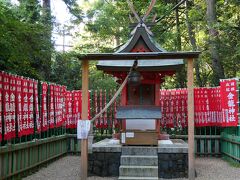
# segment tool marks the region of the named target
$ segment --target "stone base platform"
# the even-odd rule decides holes
[[[170,140],[158,140],[158,146],[142,146],[147,147],[157,149],[158,161],[158,178],[178,178],[187,177],[188,173],[188,144],[183,141],[184,140],[178,139],[174,139]],[[118,177],[119,175],[119,168],[121,163],[122,149],[126,147],[120,144],[119,140],[110,139],[106,139],[92,145],[92,153],[89,154],[88,161],[88,166],[89,174],[98,176],[107,177],[113,176]],[[135,148],[139,150],[140,146],[126,146],[129,148]]]

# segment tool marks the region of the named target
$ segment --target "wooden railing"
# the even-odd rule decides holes
[[[240,162],[240,127],[236,128],[228,128],[224,129],[224,130],[221,135],[221,141],[222,139],[221,146],[221,151],[223,155],[231,158],[239,162]]]
[[[221,136],[219,135],[195,135],[195,151],[196,155],[201,156],[217,156],[221,155]],[[172,138],[176,138],[185,140],[187,143],[187,135],[177,135],[175,136],[170,137]]]
[[[12,145],[8,144],[0,148],[0,179],[8,179],[12,177],[20,178],[20,177],[25,175],[30,169],[35,169],[45,163],[48,163],[53,160],[67,153],[67,149],[68,139],[67,135],[61,135],[59,136],[51,137],[44,139],[33,140],[29,142],[26,142]]]
[[[9,144],[0,148],[0,179],[8,179],[14,177],[19,178],[26,175],[35,170],[36,170],[43,165],[48,163],[59,157],[60,157],[66,154],[79,154],[81,147],[80,141],[76,140],[76,134],[65,134],[63,135],[55,136],[42,139],[34,140],[27,142],[16,144]],[[219,156],[221,153],[221,139],[223,143],[227,142],[223,138],[222,140],[220,135],[195,135],[195,151],[197,155],[202,156]],[[183,139],[187,141],[187,135],[174,135],[170,138],[176,138]],[[239,149],[239,143],[237,144],[235,143]],[[239,158],[239,153],[238,156],[230,154]],[[229,152],[225,151],[224,150],[224,154]]]

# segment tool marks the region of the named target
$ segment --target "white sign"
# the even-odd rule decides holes
[[[77,127],[77,139],[86,139],[88,138],[88,134],[90,130],[90,126],[91,122],[88,120],[78,120]]]
[[[126,132],[126,138],[134,138],[134,132]]]
[[[125,143],[125,133],[121,133],[121,142],[124,143]]]

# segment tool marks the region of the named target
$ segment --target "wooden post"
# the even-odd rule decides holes
[[[89,62],[87,61],[82,61],[82,118],[83,120],[87,120],[88,118],[88,72]],[[87,179],[88,163],[88,139],[82,139],[81,142],[81,180],[85,180]]]
[[[121,98],[121,103],[120,101],[121,106],[126,106],[127,104],[127,86],[126,84],[122,91]],[[121,128],[122,126],[122,129],[120,129],[125,131],[126,129],[126,120],[122,120],[121,122],[122,124]]]
[[[159,101],[160,97],[160,84],[155,84],[155,106],[160,106],[160,99]],[[160,135],[160,120],[159,119],[155,121],[155,127],[158,135],[159,133]]]
[[[187,80],[188,98],[188,174],[189,180],[194,180],[195,178],[195,172],[194,147],[194,102],[193,83],[193,64],[193,60],[191,57],[187,62]]]
[[[0,178],[3,177],[3,167],[4,169],[3,162],[3,154],[0,154]]]

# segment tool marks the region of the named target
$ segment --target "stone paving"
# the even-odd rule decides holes
[[[45,168],[40,169],[38,172],[25,178],[22,179],[24,180],[79,180],[80,174],[80,157],[78,156],[66,156],[49,165]],[[195,180],[239,180],[240,178],[240,168],[236,168],[231,166],[220,158],[212,158],[208,157],[210,158],[197,158],[196,161],[196,167],[198,176]],[[117,180],[117,178],[93,177],[89,177],[88,180]],[[186,180],[184,179],[172,179],[175,180]]]

